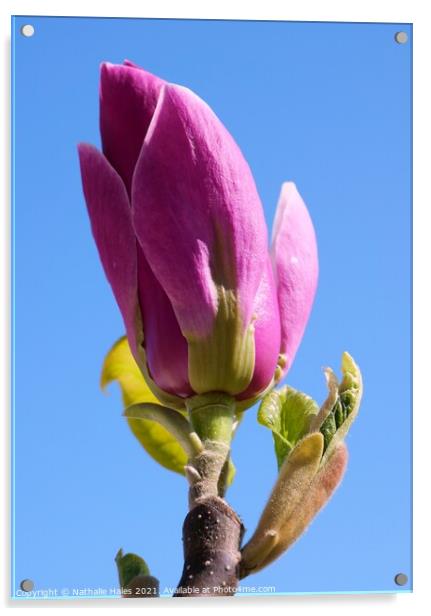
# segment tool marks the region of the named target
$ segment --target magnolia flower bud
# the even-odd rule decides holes
[[[275,222],[272,249],[268,248],[266,227],[261,203],[250,168],[232,137],[208,105],[188,89],[167,83],[127,61],[122,66],[103,64],[101,71],[100,119],[103,154],[89,144],[80,144],[79,149],[83,186],[93,232],[103,266],[123,316],[131,349],[149,385],[157,396],[166,402],[215,391],[223,392],[239,400],[256,397],[287,371],[302,337],[314,297],[318,270],[317,252],[314,231],[307,209],[292,182],[283,185]]]

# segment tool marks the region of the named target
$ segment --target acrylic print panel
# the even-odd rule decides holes
[[[175,587],[205,589],[215,579],[219,593],[256,594],[390,592],[411,590],[411,381],[410,377],[411,153],[411,74],[412,30],[409,24],[315,23],[27,17],[13,18],[13,250],[14,276],[13,532],[12,595],[16,598],[113,596],[157,586],[160,596],[171,596]],[[273,227],[279,194],[285,181],[278,213],[270,266],[266,232]],[[329,398],[322,368],[332,366],[339,384],[331,376]],[[125,331],[124,315],[135,360],[125,339],[107,354]],[[102,156],[99,122],[101,63],[102,67]],[[204,469],[213,446],[213,475]],[[246,530],[239,553],[239,516]],[[263,403],[252,398],[274,388]],[[145,69],[122,65],[125,57]],[[229,448],[236,475],[226,461]],[[340,483],[347,450],[349,461]]]

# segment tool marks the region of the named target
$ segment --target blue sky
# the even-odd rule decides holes
[[[306,533],[280,560],[244,583],[275,586],[277,592],[395,591],[394,574],[407,572],[411,589],[411,377],[410,361],[411,273],[411,136],[410,129],[411,27],[397,24],[354,24],[18,17],[13,21],[14,91],[14,376],[15,504],[13,589],[26,577],[35,581],[35,588],[110,588],[118,585],[114,557],[119,547],[142,554],[163,587],[176,585],[182,568],[181,526],[187,510],[186,480],[159,467],[140,447],[121,416],[121,400],[115,385],[105,397],[98,386],[101,363],[108,348],[123,332],[123,324],[95,250],[83,198],[76,149],[79,140],[98,144],[98,83],[100,62],[130,59],[167,80],[189,86],[210,104],[239,144],[253,171],[270,228],[281,184],[286,180],[295,181],[313,217],[319,245],[320,277],[316,300],[305,336],[286,382],[322,401],[326,397],[322,366],[339,368],[341,353],[348,349],[362,368],[365,387],[361,412],[348,437],[350,463],[343,484]],[[227,498],[243,519],[250,537],[277,474],[270,433],[256,422],[256,409],[249,409],[232,446],[237,476]],[[36,34],[28,40],[19,34],[21,25],[31,22]],[[394,34],[403,29],[410,37],[406,46],[395,43]]]

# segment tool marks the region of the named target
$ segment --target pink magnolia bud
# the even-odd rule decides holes
[[[89,144],[79,144],[82,181],[93,233],[104,269],[122,313],[131,348],[147,379],[164,392],[182,398],[214,391],[222,391],[239,399],[252,398],[268,387],[290,364],[303,332],[312,304],[317,278],[317,253],[313,228],[306,208],[292,184],[284,185],[276,219],[271,263],[263,210],[251,171],[235,141],[208,105],[188,89],[167,83],[127,61],[122,65],[103,64],[101,69],[100,118],[103,154]]]

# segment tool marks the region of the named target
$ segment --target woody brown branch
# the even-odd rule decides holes
[[[224,500],[216,496],[212,496],[205,499],[194,506],[185,518],[183,530],[184,567],[175,595],[176,597],[215,596],[231,596],[235,594],[239,581],[239,566],[241,557],[240,548],[244,528],[238,516]]]

